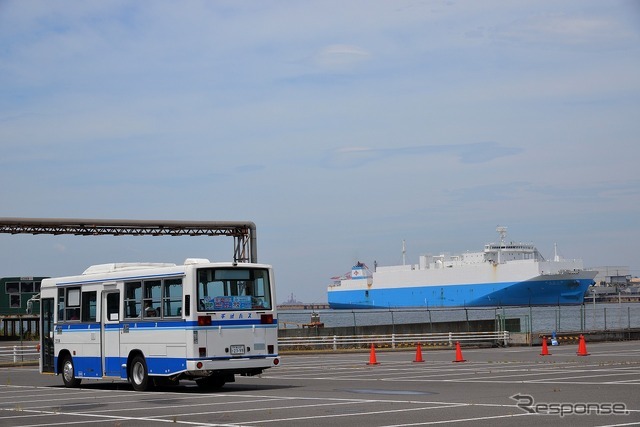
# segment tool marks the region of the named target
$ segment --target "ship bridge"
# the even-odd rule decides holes
[[[512,242],[508,243],[505,242],[506,232],[506,227],[498,226],[496,231],[500,234],[500,243],[492,243],[485,245],[484,250],[485,260],[489,262],[498,263],[503,263],[507,261],[518,260],[526,260],[545,261],[544,257],[543,257],[534,245],[525,243],[516,243]]]
[[[508,244],[486,244],[484,250],[485,260],[496,263],[503,263],[507,261],[518,260],[527,260],[544,261],[544,257],[540,253],[535,246],[530,244],[514,243]]]

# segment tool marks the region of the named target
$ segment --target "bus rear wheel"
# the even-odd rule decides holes
[[[73,360],[70,355],[66,355],[63,359],[62,364],[62,377],[65,387],[71,388],[78,387],[82,380],[75,377]]]
[[[149,377],[146,362],[143,356],[139,355],[134,357],[131,363],[130,369],[129,380],[132,385],[133,389],[137,391],[146,391],[152,388],[153,382],[151,378]]]

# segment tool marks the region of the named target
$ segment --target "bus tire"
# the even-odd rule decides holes
[[[209,390],[214,390],[222,388],[226,384],[226,380],[224,376],[216,376],[212,375],[212,376],[205,377],[197,379],[196,382],[199,388]]]
[[[146,362],[144,357],[140,355],[136,355],[132,360],[130,368],[129,380],[134,390],[139,391],[146,391],[151,389],[153,384],[152,380],[149,376]]]
[[[74,366],[72,357],[69,355],[64,355],[62,362],[62,377],[65,387],[72,388],[77,387],[81,384],[81,379],[75,377]]]

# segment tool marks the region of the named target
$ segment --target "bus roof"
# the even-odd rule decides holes
[[[98,274],[130,270],[135,270],[148,268],[169,267],[173,267],[177,265],[173,263],[162,263],[140,262],[133,262],[131,263],[109,263],[103,264],[93,265],[89,267],[82,273],[83,275]]]

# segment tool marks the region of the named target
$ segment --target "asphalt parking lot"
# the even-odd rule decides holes
[[[36,367],[5,367],[0,369],[0,426],[42,426],[69,425],[146,426],[164,424],[199,426],[249,426],[260,425],[283,426],[422,426],[440,424],[507,426],[511,425],[614,426],[640,425],[640,341],[588,344],[589,356],[576,356],[577,346],[567,345],[549,348],[550,356],[540,356],[540,347],[527,347],[483,349],[463,348],[465,362],[454,363],[456,356],[454,349],[422,350],[423,362],[416,362],[416,351],[376,351],[374,355],[378,365],[370,365],[371,353],[335,353],[283,355],[281,366],[267,371],[260,377],[240,378],[216,392],[203,392],[190,382],[182,382],[179,387],[162,388],[149,392],[136,392],[125,382],[85,381],[79,389],[64,388],[60,377],[39,374]]]

